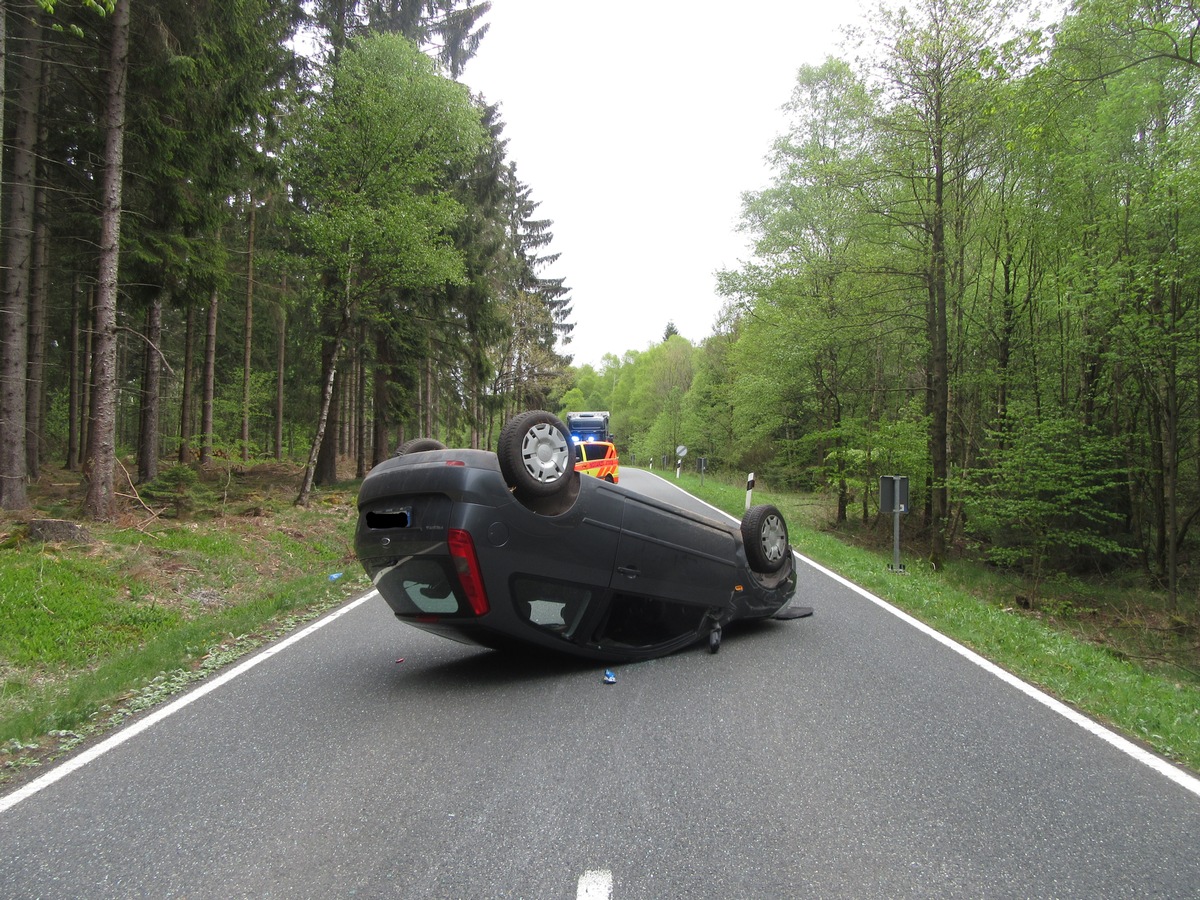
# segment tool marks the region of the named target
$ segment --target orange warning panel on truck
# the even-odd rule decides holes
[[[597,477],[612,483],[618,483],[619,477],[619,461],[617,452],[614,444],[610,442],[589,441],[576,444],[577,458],[575,468],[579,472]]]

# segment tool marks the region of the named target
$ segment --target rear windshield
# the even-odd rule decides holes
[[[382,595],[386,597],[396,615],[471,615],[470,606],[462,592],[450,558],[446,556],[420,556],[406,558],[394,563],[383,566],[373,573],[373,580]]]
[[[579,456],[582,461],[593,461],[604,460],[606,456],[612,449],[612,445],[605,443],[583,442],[578,445],[579,452]]]

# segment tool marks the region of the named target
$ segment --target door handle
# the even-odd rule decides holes
[[[635,566],[619,566],[617,569],[618,573],[622,574],[629,578],[633,579],[639,576],[640,570]]]

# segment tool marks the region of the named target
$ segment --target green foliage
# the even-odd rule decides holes
[[[1200,69],[1177,41],[1195,22],[1179,10],[1118,3],[1072,8],[1048,44],[1012,4],[958,0],[878,9],[860,36],[861,55],[799,70],[785,128],[771,150],[774,176],[768,189],[745,196],[744,223],[755,239],[756,260],[719,278],[729,304],[731,346],[697,371],[696,393],[685,400],[691,429],[708,417],[731,422],[720,442],[731,463],[795,482],[806,474],[838,494],[841,508],[861,491],[865,503],[879,474],[908,474],[918,504],[930,514],[936,555],[962,537],[963,522],[996,560],[1031,569],[1112,561],[1124,544],[1138,542],[1176,593],[1184,561],[1199,552],[1191,532],[1200,486],[1191,458],[1198,439],[1200,300],[1200,180],[1190,162],[1200,147]],[[1025,422],[1064,423],[1063,433],[1029,431]],[[1074,457],[1055,442],[1097,455]],[[1119,535],[1113,514],[1132,527]]]
[[[208,488],[201,484],[197,471],[189,466],[176,464],[165,469],[153,480],[139,487],[139,494],[149,504],[168,504],[175,519],[181,518],[201,504],[211,502],[214,496]]]
[[[571,411],[580,411],[592,409],[593,408],[586,405],[585,397],[583,391],[577,387],[573,387],[564,394],[560,400],[558,406],[560,419],[561,417],[565,423],[567,413]]]
[[[1038,580],[1051,560],[1061,567],[1073,567],[1090,554],[1113,555],[1122,553],[1122,545],[1113,537],[1114,525],[1121,517],[1117,503],[1125,488],[1118,441],[1070,420],[1058,418],[1037,421],[1031,418],[1014,420],[1006,431],[993,433],[986,466],[975,471],[961,487],[972,532],[983,541],[986,557],[1000,564],[1026,569]]]
[[[686,441],[686,398],[691,388],[694,375],[693,363],[695,347],[682,336],[676,334],[643,352],[630,351],[620,360],[608,360],[604,372],[592,383],[596,399],[608,401],[599,407],[612,412],[611,428],[624,452],[631,454],[630,459],[674,457],[675,448]],[[605,398],[600,382],[606,389],[611,386]]]
[[[367,304],[388,288],[419,288],[463,280],[462,257],[454,248],[449,233],[463,215],[462,207],[440,185],[449,165],[468,162],[484,143],[479,110],[470,103],[465,87],[436,75],[433,63],[404,38],[394,35],[363,37],[339,58],[317,98],[297,111],[289,162],[302,207],[294,223],[318,269],[329,274],[329,301],[341,306],[344,295]]]

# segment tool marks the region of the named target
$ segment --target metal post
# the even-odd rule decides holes
[[[908,480],[906,476],[880,476],[880,498],[881,512],[891,511],[893,515],[893,541],[894,547],[893,564],[888,567],[890,572],[897,574],[906,574],[904,565],[900,561],[900,516],[907,512],[908,498]]]
[[[896,503],[893,515],[894,521],[893,535],[894,539],[894,554],[893,571],[898,572],[903,571],[903,566],[900,561],[900,525],[901,507],[899,503]]]

